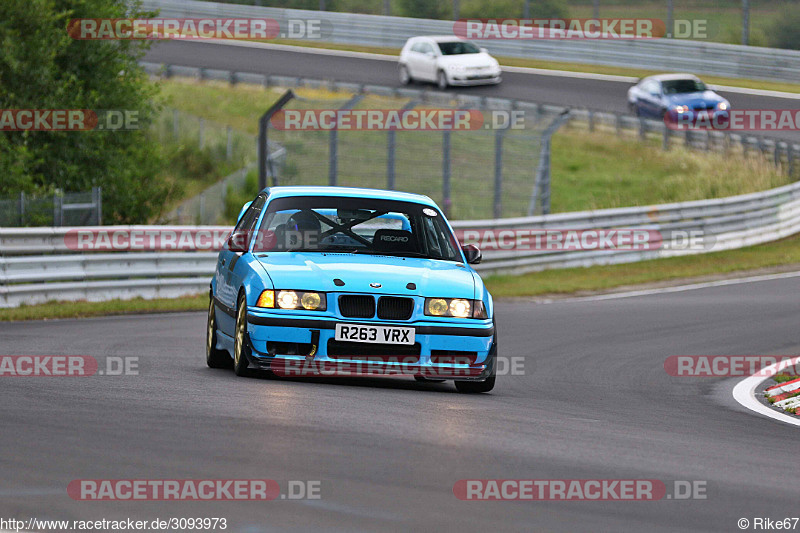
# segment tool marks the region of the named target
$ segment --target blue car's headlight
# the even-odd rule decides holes
[[[482,301],[466,299],[426,298],[425,303],[424,314],[430,316],[445,316],[461,318],[475,318],[482,319],[489,318]]]
[[[260,295],[256,305],[259,307],[287,309],[288,310],[309,310],[322,311],[326,310],[326,297],[325,293],[309,291],[282,290],[278,291],[269,290],[265,290]]]
[[[719,102],[716,107],[717,107],[718,110],[724,111],[728,109],[729,107],[728,103],[724,102]]]

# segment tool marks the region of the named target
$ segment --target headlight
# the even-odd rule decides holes
[[[688,111],[688,106],[683,105],[679,105],[674,108],[674,110],[678,113],[684,113]]]
[[[447,316],[461,318],[475,318],[482,319],[489,318],[482,301],[478,301],[466,299],[426,298],[425,303],[424,314],[430,316]]]
[[[326,308],[326,297],[325,293],[296,291],[292,290],[282,290],[277,293],[275,301],[280,309],[298,309],[324,311]]]
[[[303,309],[311,310],[318,309],[321,303],[321,298],[319,294],[314,292],[309,292],[302,295],[301,302]]]
[[[725,102],[721,102],[717,104],[717,109],[723,111],[728,109],[729,105]]]
[[[293,309],[297,308],[298,298],[297,294],[293,291],[280,291],[277,298],[278,306],[283,309]]]
[[[471,307],[469,300],[459,299],[453,299],[450,303],[449,308],[450,314],[455,317],[464,318],[470,316]]]

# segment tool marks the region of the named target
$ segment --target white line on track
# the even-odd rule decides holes
[[[547,300],[541,303],[581,302],[608,300],[644,296],[667,293],[681,292],[706,288],[750,283],[790,278],[800,277],[800,271],[790,272],[721,280],[676,286],[639,290],[582,297]]]
[[[394,55],[298,46],[259,42],[216,39],[204,39],[191,42],[214,44],[268,50],[276,50],[310,54],[335,56],[395,62],[399,59]],[[623,83],[635,83],[639,78],[635,77],[594,73],[524,67],[502,66],[502,70],[506,72],[558,77],[585,79]],[[716,90],[751,95],[790,99],[800,99],[800,93],[793,93],[778,91],[755,89],[722,85],[712,85],[711,87]]]
[[[787,361],[783,361],[769,366],[737,383],[732,392],[734,398],[739,404],[752,411],[785,423],[793,425],[800,426],[800,417],[781,413],[770,408],[758,401],[755,396],[755,391],[759,384],[770,377],[776,372],[778,364],[788,366],[792,366],[800,362],[800,356]]]

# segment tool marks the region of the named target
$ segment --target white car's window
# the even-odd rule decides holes
[[[474,54],[480,53],[480,48],[471,42],[463,41],[453,41],[449,42],[439,42],[438,46],[443,55],[451,55]]]

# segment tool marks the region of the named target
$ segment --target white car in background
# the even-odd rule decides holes
[[[486,49],[479,47],[473,43],[454,36],[421,36],[408,39],[402,50],[399,59],[400,81],[404,85],[416,80],[435,82],[442,91],[451,85],[461,85],[496,84],[501,82],[501,69],[496,59],[489,55]]]

